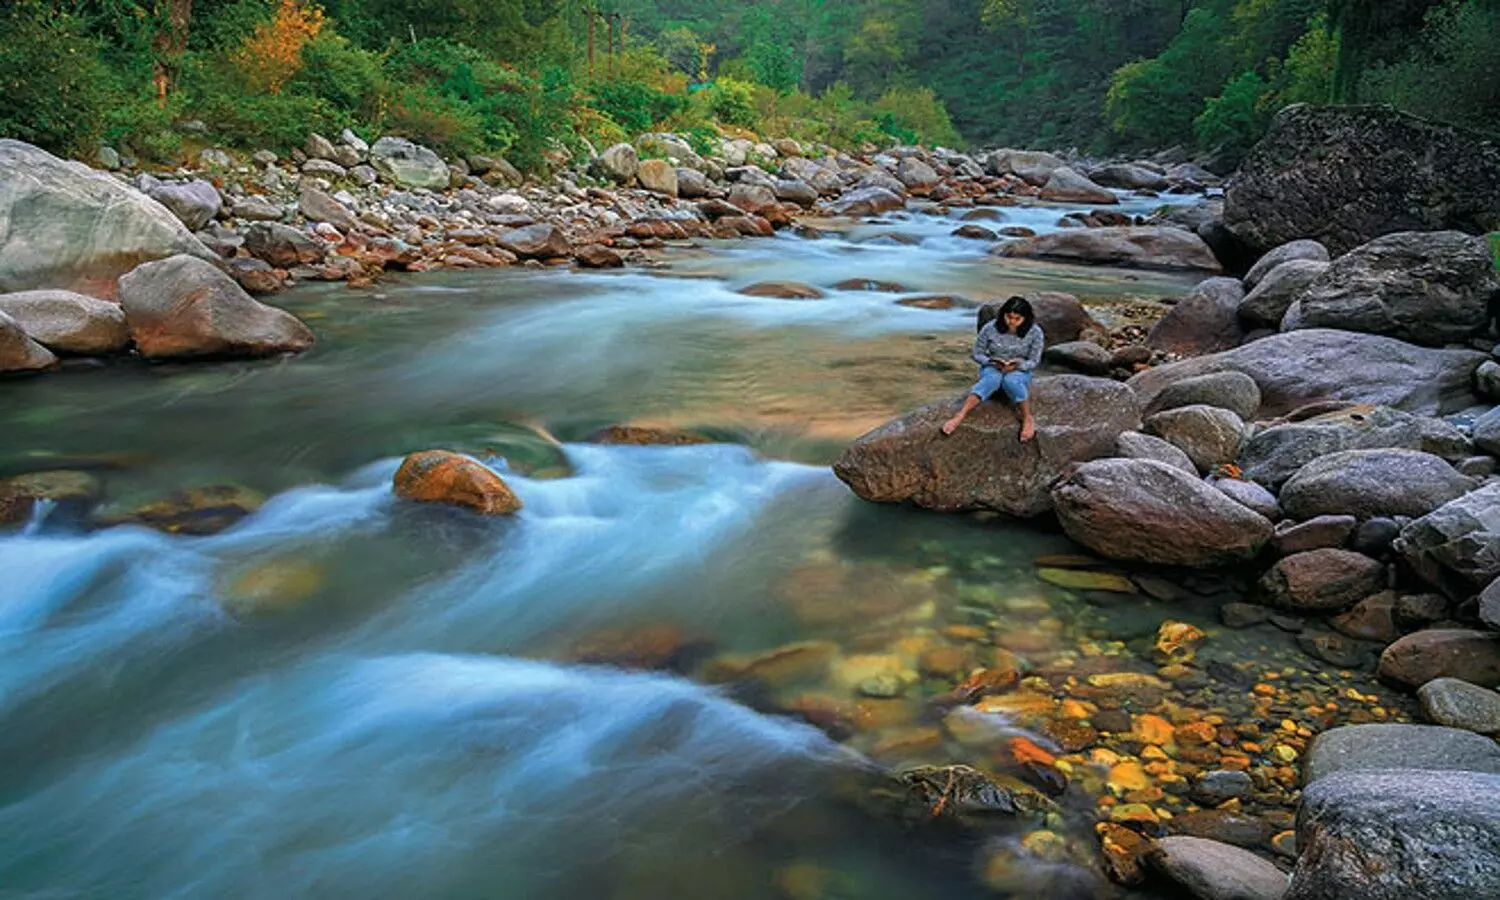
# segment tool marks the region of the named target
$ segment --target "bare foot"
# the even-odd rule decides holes
[[[1033,420],[1027,419],[1022,426],[1019,437],[1020,442],[1024,443],[1032,440],[1035,434],[1035,428]]]
[[[941,427],[941,432],[945,435],[950,435],[958,428],[962,421],[959,417],[954,417],[946,421]]]

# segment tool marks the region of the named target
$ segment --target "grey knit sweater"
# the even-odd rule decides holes
[[[990,321],[980,330],[975,341],[972,357],[980,366],[997,365],[1004,361],[1017,361],[1019,371],[1032,371],[1040,363],[1044,345],[1044,336],[1041,327],[1034,323],[1024,338],[1015,335],[997,328],[996,321]]]

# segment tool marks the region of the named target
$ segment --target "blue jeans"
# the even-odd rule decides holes
[[[981,368],[979,379],[970,392],[982,400],[987,400],[1001,388],[1012,403],[1025,402],[1029,397],[1029,387],[1031,380],[1031,373],[1022,371],[1015,371],[1004,373],[994,366],[985,366]]]

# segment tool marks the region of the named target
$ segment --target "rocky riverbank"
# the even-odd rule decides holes
[[[1242,278],[1212,277],[1153,326],[1131,375],[1120,352],[1066,338],[1046,351],[1049,363],[1097,376],[1044,374],[1034,387],[1037,438],[1022,445],[1016,415],[1000,404],[984,404],[951,439],[937,432],[957,399],[919,410],[858,439],[835,464],[835,472],[864,498],[950,511],[977,510],[1054,518],[1073,540],[1117,564],[1236,574],[1255,579],[1252,600],[1223,602],[1219,615],[1230,629],[1289,629],[1308,658],[1344,669],[1373,671],[1387,684],[1416,693],[1428,725],[1370,725],[1309,697],[1313,723],[1288,718],[1277,733],[1303,738],[1281,746],[1255,736],[1245,753],[1255,786],[1278,783],[1300,800],[1295,840],[1148,841],[1154,830],[1201,837],[1170,804],[1120,818],[1112,806],[1099,829],[1106,870],[1117,883],[1139,883],[1145,860],[1201,898],[1463,897],[1500,891],[1500,854],[1489,819],[1500,798],[1495,735],[1500,729],[1500,436],[1500,353],[1494,321],[1500,273],[1485,237],[1472,233],[1475,207],[1496,224],[1494,147],[1382,112],[1328,112],[1337,131],[1352,117],[1392,132],[1390,145],[1363,135],[1334,147],[1340,168],[1317,167],[1321,195],[1304,206],[1339,202],[1340,197],[1432,197],[1425,231],[1408,231],[1405,210],[1368,211],[1349,221],[1287,214],[1266,197],[1288,180],[1283,143],[1319,129],[1316,112],[1293,108],[1228,186],[1231,232],[1266,251]],[[1179,765],[1188,746],[1236,745],[1235,723],[1178,710],[1178,730],[1207,722],[1202,738],[1149,747],[1153,759]],[[1423,159],[1414,141],[1469,160],[1451,171],[1391,168],[1387,152]],[[1163,682],[1192,673],[1192,652],[1175,659],[1169,648],[1156,659]],[[1291,879],[1224,842],[1297,859]],[[1437,180],[1484,181],[1456,204]],[[1242,799],[1204,796],[1203,808],[1239,816]],[[1243,686],[1247,699],[1276,692],[1275,686]],[[1179,360],[1149,367],[1150,349]],[[1055,681],[1051,701],[1077,699]],[[1269,233],[1287,242],[1265,246]]]
[[[707,157],[674,135],[649,134],[585,160],[555,159],[560,174],[544,183],[527,180],[501,158],[442,159],[426,148],[390,136],[368,144],[347,131],[336,142],[315,134],[288,160],[264,151],[243,159],[212,148],[200,153],[195,169],[95,172],[19,142],[0,141],[0,211],[13,223],[0,254],[0,372],[45,370],[68,356],[133,352],[148,358],[251,356],[298,351],[312,340],[248,294],[267,296],[301,280],[371,284],[387,272],[520,265],[601,268],[652,264],[650,252],[672,241],[770,236],[802,217],[874,216],[916,203],[935,209],[998,207],[1048,201],[1114,205],[1117,191],[1202,191],[1218,179],[1193,165],[1109,164],[1088,168],[1097,183],[1051,154],[1005,150],[975,155],[908,147],[857,157],[790,141],[725,140]],[[1132,217],[1101,210],[1065,224],[1099,231],[1094,239],[1030,243],[1027,229],[984,226],[979,216],[956,232],[1010,254],[1158,267],[1216,270],[1220,265],[1200,237],[1176,226],[1144,227]],[[156,301],[168,308],[193,295],[180,326],[143,310],[121,289],[122,277],[144,263],[177,256],[196,258],[212,265],[175,264],[173,285],[154,284]],[[118,166],[118,155],[102,154],[101,161]]]

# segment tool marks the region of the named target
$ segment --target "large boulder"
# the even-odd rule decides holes
[[[370,149],[370,164],[384,179],[401,187],[443,190],[449,186],[451,176],[447,166],[438,155],[431,150],[403,138],[386,136],[379,138]]]
[[[1317,279],[1329,269],[1329,262],[1307,259],[1295,259],[1281,264],[1264,275],[1250,292],[1245,295],[1238,308],[1238,316],[1250,325],[1275,329],[1281,325],[1291,307]]]
[[[1257,432],[1242,447],[1239,464],[1249,478],[1279,491],[1283,484],[1306,465],[1321,457],[1351,450],[1397,449],[1418,450],[1423,446],[1422,418],[1388,408],[1359,405],[1344,408],[1292,422],[1277,424]]]
[[[28,336],[20,324],[4,312],[0,310],[0,373],[11,372],[31,372],[45,370],[57,365],[58,361],[54,354]]]
[[[1077,542],[1108,558],[1159,565],[1206,567],[1244,562],[1256,556],[1272,535],[1271,522],[1183,470],[1151,459],[1100,459],[1080,465],[1052,489],[1052,502],[1065,533]]]
[[[640,164],[639,157],[633,145],[622,142],[609,147],[593,160],[591,167],[595,174],[622,185],[628,184],[636,177]]]
[[[940,183],[940,177],[934,169],[921,160],[914,157],[906,157],[899,161],[895,174],[898,180],[912,193],[921,195],[929,192]]]
[[[1095,168],[1088,172],[1088,176],[1094,183],[1106,187],[1130,190],[1143,190],[1162,191],[1168,188],[1168,181],[1164,175],[1144,165],[1129,163],[1114,163]]]
[[[1248,271],[1243,279],[1247,292],[1258,287],[1262,279],[1272,271],[1289,262],[1298,261],[1329,262],[1331,258],[1327,249],[1318,242],[1311,240],[1295,240],[1274,249],[1260,257]]]
[[[698,199],[708,196],[712,188],[712,184],[708,176],[691,168],[679,167],[675,170],[678,186],[678,196],[687,199]]]
[[[401,499],[463,507],[484,515],[510,515],[520,510],[523,504],[497,473],[470,457],[444,450],[431,450],[408,454],[393,477],[393,492]]]
[[[648,191],[670,197],[677,197],[679,190],[676,168],[669,161],[660,159],[648,159],[640,161],[636,176],[642,188]]]
[[[1321,515],[1350,514],[1362,519],[1397,516],[1420,517],[1461,496],[1475,486],[1474,480],[1457,472],[1449,463],[1434,455],[1410,449],[1365,449],[1342,451],[1319,457],[1306,464],[1284,483],[1279,497],[1287,514],[1296,519],[1306,519]]]
[[[829,212],[836,216],[859,217],[874,216],[884,212],[904,207],[905,201],[900,195],[887,189],[879,187],[860,187],[844,194],[829,204]]]
[[[1270,336],[1227,351],[1160,366],[1133,376],[1130,382],[1148,406],[1166,386],[1183,379],[1216,372],[1240,371],[1254,379],[1262,392],[1261,416],[1281,415],[1312,402],[1337,400],[1355,403],[1378,404],[1427,415],[1455,412],[1475,404],[1473,373],[1487,357],[1478,351],[1428,349],[1390,338],[1328,329],[1308,329]]]
[[[802,181],[815,189],[820,195],[827,196],[837,195],[842,189],[844,183],[836,171],[814,161],[800,157],[791,157],[784,161],[781,168],[781,173],[785,179]]]
[[[1119,199],[1113,192],[1097,184],[1072,168],[1064,166],[1053,171],[1042,188],[1040,194],[1041,199],[1059,202],[1084,203],[1094,205],[1109,205],[1118,204]]]
[[[149,196],[167,208],[191,231],[199,231],[216,217],[222,206],[221,196],[212,183],[201,179],[195,179],[184,182],[163,182],[144,174],[140,181],[141,189]]]
[[[217,356],[262,356],[305,350],[314,343],[314,334],[293,315],[252,299],[232,278],[213,266],[193,257],[182,255],[142,265],[120,279],[120,300],[130,332],[139,352],[147,358],[171,358]]]
[[[1318,735],[1306,753],[1303,782],[1310,785],[1328,776],[1347,771],[1388,770],[1474,771],[1500,774],[1500,745],[1475,734],[1449,727],[1416,724],[1375,723],[1334,727]]]
[[[1297,239],[1317,239],[1336,256],[1378,237],[1395,232],[1453,230],[1481,234],[1500,219],[1500,145],[1473,132],[1429,122],[1382,107],[1317,107],[1296,105],[1279,112],[1267,134],[1248,155],[1226,190],[1225,219],[1230,229],[1251,247],[1264,251]]]
[[[1464,900],[1500,895],[1500,776],[1476,772],[1382,769],[1343,772],[1318,780],[1304,791],[1297,819],[1298,860],[1285,900],[1342,900],[1356,896],[1364,900]]]
[[[262,222],[253,224],[245,233],[245,249],[254,257],[262,260],[274,267],[288,269],[301,265],[312,265],[322,261],[328,251],[325,245],[302,230],[276,222]]]
[[[31,339],[55,352],[90,355],[111,353],[124,349],[130,338],[123,312],[117,304],[66,291],[54,290],[39,290],[0,295],[0,312],[9,315]]]
[[[1361,554],[1341,549],[1324,548],[1292,554],[1281,559],[1262,577],[1258,585],[1259,594],[1272,606],[1303,612],[1327,613],[1341,611],[1386,587],[1386,571],[1383,563]]]
[[[325,222],[346,233],[356,229],[356,217],[348,208],[325,192],[309,185],[304,185],[299,193],[298,209],[309,222]]]
[[[1138,412],[1130,392],[1117,382],[1077,375],[1037,378],[1031,391],[1036,434],[1032,442],[1019,443],[1019,416],[1000,401],[981,404],[952,436],[941,435],[940,426],[956,411],[958,400],[928,406],[866,434],[846,448],[834,465],[835,474],[864,499],[881,502],[905,502],[942,511],[989,509],[1020,517],[1034,517],[1050,510],[1049,486],[1071,464],[1112,454],[1118,435],[1139,425]]]
[[[1455,597],[1466,597],[1482,589],[1500,575],[1500,482],[1493,482],[1456,499],[1405,526],[1391,546],[1414,570],[1430,583],[1443,588]]]
[[[1426,345],[1441,345],[1464,340],[1487,326],[1492,299],[1500,295],[1500,272],[1496,272],[1487,239],[1453,231],[1430,233],[1403,232],[1378,238],[1334,260],[1299,296],[1299,327],[1325,327],[1390,336]]]
[[[1456,628],[1437,628],[1418,631],[1401,638],[1384,649],[1379,662],[1379,675],[1386,680],[1414,689],[1436,678],[1455,678],[1488,688],[1500,687],[1500,637],[1493,632]]]
[[[95,172],[81,163],[63,161],[42,150],[19,141],[0,139],[0,293],[46,288],[67,289],[98,297],[114,297],[118,277],[141,263],[185,252],[209,261],[216,257],[167,208],[108,174]]]
[[[1196,234],[1178,228],[1161,226],[1122,226],[1118,227],[1069,229],[1051,234],[1011,241],[992,251],[998,256],[1055,260],[1066,262],[1153,269],[1219,272],[1222,268],[1209,246]]]
[[[1183,356],[1197,356],[1229,349],[1239,345],[1246,334],[1240,323],[1238,312],[1245,295],[1241,281],[1228,277],[1206,279],[1175,305],[1152,327],[1147,337],[1147,345],[1155,349]]]
[[[1206,405],[1232,411],[1243,420],[1252,420],[1261,406],[1260,390],[1254,380],[1247,375],[1236,371],[1227,371],[1184,379],[1171,384],[1157,395],[1144,412],[1148,416],[1159,411],[1194,405]]]
[[[731,187],[727,199],[730,204],[745,212],[755,215],[778,207],[779,201],[774,187],[757,184],[738,183]]]
[[[565,234],[557,226],[546,223],[537,223],[503,231],[495,240],[498,245],[519,257],[541,259],[568,257],[571,252],[571,246]]]
[[[1246,430],[1244,422],[1232,411],[1208,405],[1191,405],[1158,412],[1145,420],[1145,432],[1162,438],[1185,452],[1200,472],[1206,474],[1218,466],[1233,462],[1237,457]]]
[[[1044,185],[1055,170],[1065,167],[1066,163],[1060,158],[1052,154],[1040,151],[1007,149],[996,150],[986,159],[986,167],[990,174],[997,176],[1014,175],[1036,186]]]

